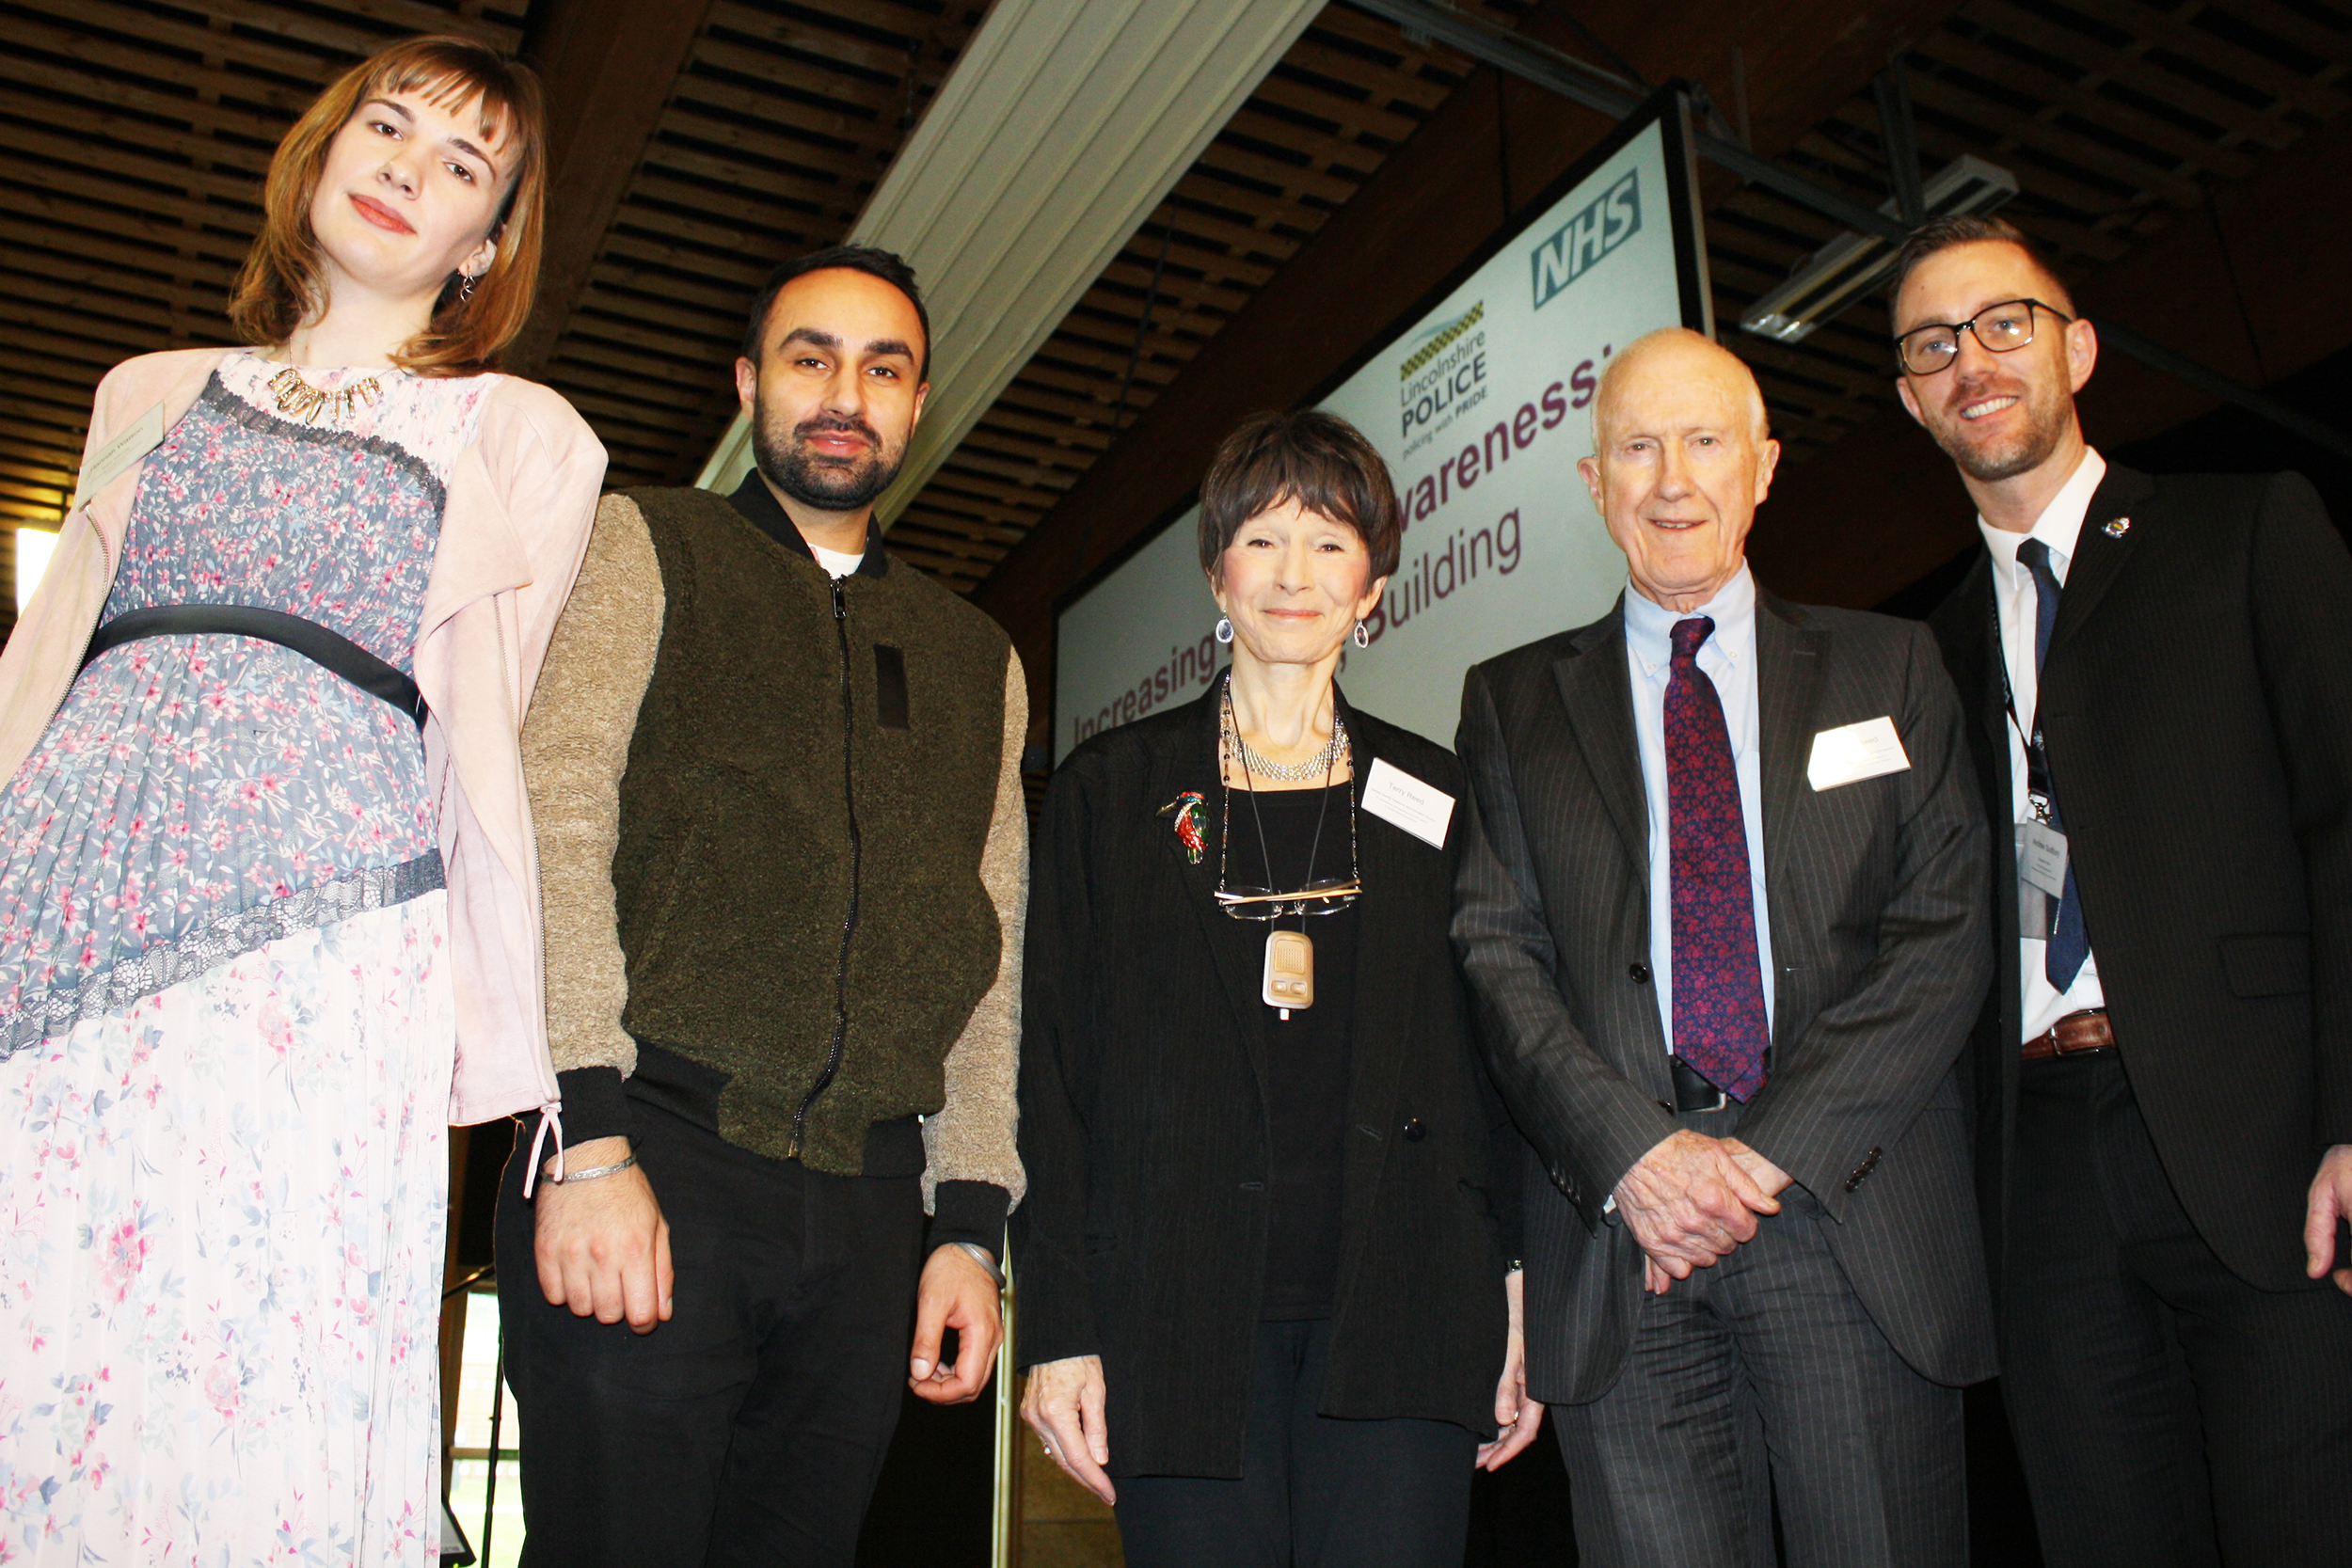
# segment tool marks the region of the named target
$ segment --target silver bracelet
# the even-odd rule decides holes
[[[620,1161],[612,1164],[567,1172],[560,1177],[548,1175],[543,1170],[543,1180],[553,1184],[568,1184],[608,1177],[638,1164],[637,1158],[633,1152]]]
[[[1005,1274],[990,1252],[977,1243],[966,1242],[956,1242],[948,1243],[961,1249],[988,1273],[1001,1292],[1007,1282]]]

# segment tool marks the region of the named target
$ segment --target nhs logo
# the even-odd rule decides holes
[[[1642,220],[1637,171],[1631,171],[1536,246],[1531,254],[1534,308],[1538,309],[1572,285],[1605,256],[1638,231]]]

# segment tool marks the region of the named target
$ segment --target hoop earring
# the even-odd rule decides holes
[[[472,275],[460,274],[463,279],[458,296],[460,302],[469,302],[472,296],[476,279]]]
[[[1233,641],[1234,629],[1230,619],[1221,617],[1216,625],[1214,631],[1215,640],[1220,644],[1229,644]]]
[[[1352,635],[1352,640],[1358,648],[1368,648],[1371,640],[1368,633],[1366,622],[1360,618],[1357,623]]]

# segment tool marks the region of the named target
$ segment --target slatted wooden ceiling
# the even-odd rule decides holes
[[[2002,214],[2051,247],[2069,276],[2089,276],[2180,222],[2201,222],[2209,188],[2246,178],[2265,152],[2284,148],[2348,105],[2344,77],[2352,64],[2352,9],[2323,0],[2198,0],[2169,5],[2134,0],[1970,0],[1906,55],[1920,153],[1929,172],[1967,152],[2011,169],[2023,190]],[[1857,307],[1798,345],[1778,345],[1737,331],[1739,314],[1834,233],[1832,223],[1753,186],[1735,192],[1708,214],[1709,255],[1723,337],[1757,369],[1781,436],[1801,451],[1827,444],[1891,405],[1887,313],[1879,302]],[[1877,204],[1889,191],[1876,106],[1864,93],[1803,139],[1788,158],[1853,198]],[[2223,299],[2214,304],[2235,331],[2236,306]]]
[[[0,520],[55,521],[72,483],[91,388],[108,363],[149,348],[225,341],[220,303],[258,216],[259,180],[278,135],[323,82],[387,37],[435,27],[524,47],[559,0],[0,0]],[[745,304],[773,261],[842,236],[986,8],[981,0],[715,0],[558,336],[532,371],[570,395],[609,444],[615,484],[691,479],[733,412],[727,372]],[[898,520],[893,549],[956,587],[975,586],[1216,332],[1470,72],[1470,61],[1337,3],[1318,18]],[[1931,168],[1967,150],[2011,167],[2026,189],[2009,214],[2088,272],[2194,213],[2211,183],[2244,178],[2259,159],[2345,107],[2352,15],[2328,0],[1969,0],[1908,55],[1922,152]],[[1799,345],[1772,345],[1730,328],[1744,306],[1832,234],[1828,223],[1765,192],[1741,188],[1709,212],[1710,257],[1725,337],[1758,367],[1781,433],[1800,449],[1825,445],[1886,406],[1883,312],[1862,307]],[[1866,93],[1813,130],[1792,156],[1850,194],[1875,203],[1886,191],[1875,109]],[[1532,8],[1525,0],[1475,0],[1467,7],[1506,25]]]

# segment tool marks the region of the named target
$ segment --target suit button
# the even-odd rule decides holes
[[[1418,1117],[1407,1119],[1403,1128],[1403,1135],[1407,1141],[1418,1142],[1425,1138],[1428,1127]]]
[[[1628,969],[1629,978],[1637,983],[1647,983],[1650,978],[1650,971],[1647,965],[1637,961],[1630,964]]]

